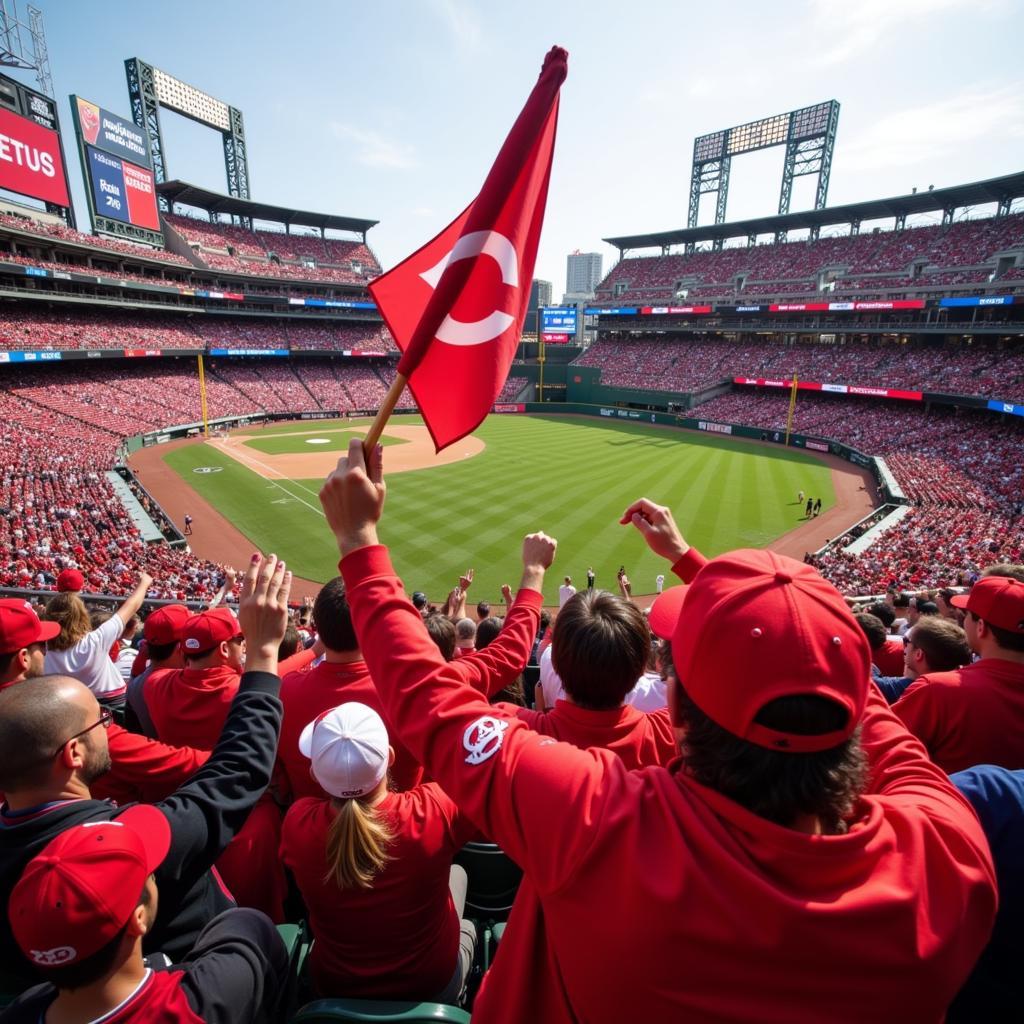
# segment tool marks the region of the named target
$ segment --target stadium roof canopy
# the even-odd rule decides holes
[[[219,193],[178,180],[173,180],[156,184],[156,191],[171,203],[179,203],[205,210],[211,213],[221,213],[291,226],[304,226],[361,233],[363,237],[379,221],[316,213],[248,200]]]
[[[902,196],[773,216],[652,233],[607,238],[603,241],[621,250],[663,247],[752,236],[862,222],[893,217],[899,220],[909,215],[937,211],[951,211],[958,208],[995,202],[1008,205],[1010,200],[1024,196],[1024,171],[1001,177],[947,188],[916,192]]]

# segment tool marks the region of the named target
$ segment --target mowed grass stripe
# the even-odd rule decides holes
[[[520,575],[519,548],[523,534],[541,529],[559,538],[559,553],[547,587],[546,599],[554,604],[561,577],[569,573],[579,587],[590,564],[597,571],[598,585],[615,589],[615,570],[624,563],[637,593],[653,592],[657,574],[670,575],[664,563],[648,552],[637,530],[617,524],[624,507],[641,495],[671,506],[689,540],[709,553],[768,541],[796,526],[793,509],[778,499],[801,487],[831,500],[830,470],[807,455],[633,422],[534,417],[494,416],[476,432],[488,447],[472,460],[389,476],[387,508],[381,533],[408,588],[424,590],[439,601],[468,566],[477,569],[470,600],[499,602],[501,583],[517,584]],[[168,454],[169,461],[186,481],[225,513],[259,548],[276,550],[302,576],[325,581],[335,574],[336,550],[323,520],[299,501],[315,506],[321,480],[279,481],[293,497],[208,446],[190,446]],[[327,423],[316,421],[291,434],[328,435]],[[197,475],[190,470],[201,465],[221,465],[221,473]],[[333,429],[345,431],[350,425],[331,422]],[[414,416],[392,422],[419,422]]]

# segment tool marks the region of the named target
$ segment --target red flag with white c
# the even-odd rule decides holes
[[[556,47],[547,54],[539,79],[502,148],[476,200],[433,240],[370,285],[370,291],[402,353],[397,372],[405,375],[438,451],[472,432],[486,416],[505,383],[519,341],[526,312],[547,197],[557,122],[559,88],[567,73],[567,52]]]

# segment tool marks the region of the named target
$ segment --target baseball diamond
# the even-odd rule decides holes
[[[717,552],[740,546],[770,546],[802,557],[871,509],[869,477],[841,460],[754,442],[709,436],[665,427],[564,416],[490,416],[475,434],[436,456],[418,416],[402,416],[393,418],[384,435],[389,517],[387,537],[409,590],[421,589],[440,602],[456,581],[452,571],[475,567],[474,599],[499,603],[501,584],[515,581],[515,553],[506,538],[541,528],[564,537],[558,558],[565,572],[583,578],[588,565],[595,565],[598,586],[616,590],[615,569],[626,564],[634,595],[653,593],[660,563],[617,523],[622,511],[636,494],[645,493],[676,508],[684,529],[704,551]],[[176,443],[173,447],[144,449],[131,462],[166,509],[194,502],[181,485],[192,489],[212,510],[197,519],[192,547],[198,554],[224,559],[225,526],[233,526],[244,536],[240,556],[254,546],[276,551],[312,587],[334,575],[336,558],[324,527],[317,492],[348,437],[361,434],[370,421],[348,421],[341,431],[332,422],[234,430],[226,441]],[[823,499],[823,515],[808,521],[794,497],[800,488]],[[306,437],[331,437],[332,445],[310,450]],[[221,467],[222,473],[195,476],[195,466]],[[553,581],[545,601],[556,602]]]

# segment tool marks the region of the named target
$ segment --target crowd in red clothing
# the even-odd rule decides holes
[[[0,213],[0,224],[28,233],[62,241],[118,253],[127,256],[159,261],[185,267],[192,267],[191,263],[185,258],[167,250],[153,248],[103,236],[83,233],[59,224]]]
[[[510,376],[505,382],[500,393],[496,399],[496,403],[507,403],[515,401],[528,383],[528,379],[524,377]]]
[[[114,465],[124,434],[201,421],[201,413],[195,365],[191,362],[149,361],[121,366],[115,374],[95,366],[53,365],[12,369],[0,383],[0,435],[3,481],[0,493],[0,586],[50,588],[61,568],[82,567],[90,590],[112,594],[128,593],[142,568],[160,568],[155,596],[192,600],[209,597],[216,591],[223,569],[182,549],[144,542],[103,474]],[[323,360],[225,360],[209,359],[205,376],[209,418],[279,412],[376,410],[395,372],[379,371],[372,366]],[[414,407],[412,396],[405,392],[403,406]]]
[[[209,267],[241,274],[334,282],[348,284],[364,284],[380,274],[381,268],[374,254],[364,242],[263,230],[251,231],[236,225],[179,215],[168,215],[166,223],[193,247],[199,259]]]
[[[0,738],[4,743],[0,893],[12,908],[0,931],[13,991],[23,990],[11,1020],[36,1020],[71,987],[111,1007],[110,974],[137,975],[117,998],[128,1011],[167,1009],[219,1024],[288,1018],[289,959],[271,922],[304,919],[312,933],[303,996],[470,1004],[478,1018],[495,1022],[702,1018],[816,1020],[993,1020],[1019,1003],[1020,979],[1012,951],[1019,914],[1019,838],[1024,828],[1024,760],[1020,749],[1024,565],[1001,564],[966,589],[897,594],[860,616],[810,567],[769,552],[736,551],[709,560],[682,538],[670,510],[641,498],[624,511],[620,525],[680,579],[643,611],[623,593],[570,593],[550,628],[540,612],[558,542],[541,532],[522,540],[520,589],[505,593],[502,619],[484,605],[467,617],[474,572],[465,570],[442,612],[407,594],[376,531],[384,506],[383,478],[355,445],[321,490],[325,533],[337,538],[340,574],[308,605],[288,611],[288,575],[257,554],[239,587],[239,610],[167,608],[146,615],[140,651],[119,651],[145,598],[172,591],[176,568],[158,556],[121,606],[77,643],[103,630],[102,667],[114,661],[130,679],[118,705],[102,703],[99,675],[63,642],[82,581],[67,573],[40,621],[23,601],[0,606],[1,638],[18,637],[0,677]],[[99,876],[113,857],[131,899],[106,899],[93,916],[105,936],[157,886],[165,898],[188,863],[190,890],[165,901],[158,947],[199,967],[162,970],[163,988],[147,987],[142,941],[121,942],[106,969],[67,977],[39,951],[60,940],[79,959],[92,909],[39,893]],[[61,757],[76,736],[31,714],[30,686],[57,718],[81,701],[101,729],[92,760]],[[12,495],[22,531],[41,498],[62,519],[70,506],[56,474],[43,473]],[[483,911],[468,898],[488,893],[473,852],[514,872],[503,908]],[[521,674],[549,661],[562,695],[551,705],[523,689]],[[970,556],[955,518],[945,547],[952,567]],[[617,966],[645,935],[652,940],[625,983]],[[115,859],[145,826],[145,857]],[[113,513],[99,490],[95,506],[78,510],[95,523]],[[26,776],[35,750],[54,751],[45,769]],[[905,677],[878,677],[883,651]],[[725,986],[742,954],[744,985]],[[793,985],[792,957],[814,984]],[[632,701],[640,688],[653,701],[641,711]],[[232,956],[246,984],[230,984]],[[643,856],[651,871],[622,871]],[[287,909],[285,867],[296,884]]]
[[[1024,347],[975,337],[970,343],[958,341],[942,345],[873,339],[834,344],[803,342],[784,344],[770,340],[742,343],[649,336],[626,340],[600,338],[576,360],[574,365],[600,367],[602,384],[650,390],[685,392],[698,391],[738,376],[791,379],[795,373],[800,380],[984,396],[1014,401],[1024,400]]]
[[[995,254],[1024,247],[1024,215],[1018,214],[1005,217],[957,222],[948,226],[930,226],[891,231],[730,248],[714,251],[621,259],[596,288],[596,303],[607,304],[630,302],[657,303],[691,297],[726,299],[769,294],[790,295],[813,293],[821,280],[839,292],[855,287],[872,293],[959,283],[987,284],[995,270]],[[919,277],[907,273],[914,265],[921,267]],[[951,272],[956,280],[944,279]]]
[[[85,349],[94,350],[143,350],[229,348],[287,349],[298,351],[356,351],[368,354],[386,354],[398,351],[388,329],[378,321],[353,322],[188,316],[134,311],[131,315],[76,307],[73,311],[25,309],[19,306],[5,311],[0,323],[0,351]]]
[[[831,545],[813,562],[839,589],[850,594],[880,593],[889,587],[934,587],[949,584],[951,572],[968,580],[992,563],[1024,561],[1024,463],[1019,456],[1024,444],[1024,423],[1019,418],[978,411],[927,409],[912,403],[800,396],[792,423],[795,432],[838,440],[867,454],[881,456],[914,509],[859,554],[850,554],[840,545]],[[784,430],[788,411],[788,395],[755,393],[750,389],[740,389],[696,407],[694,415],[716,421],[759,427],[772,432]]]

